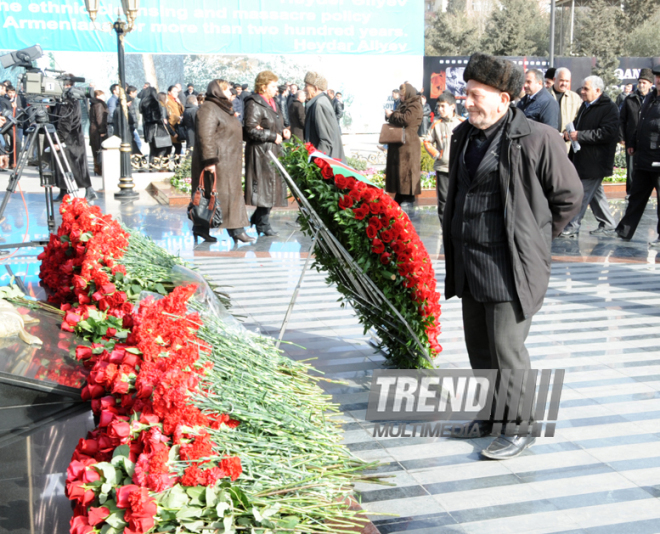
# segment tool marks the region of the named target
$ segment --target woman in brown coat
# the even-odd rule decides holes
[[[269,215],[272,207],[287,207],[286,185],[267,152],[272,151],[275,156],[280,155],[282,141],[290,138],[290,131],[285,129],[282,112],[274,97],[278,93],[277,76],[270,71],[263,71],[256,76],[254,93],[245,99],[244,130],[246,140],[245,155],[246,178],[245,183],[245,203],[257,207],[250,219],[250,223],[256,226],[258,233],[268,236],[278,235],[270,226]]]
[[[401,204],[407,203],[414,204],[415,196],[421,193],[420,179],[421,169],[421,142],[417,133],[423,118],[423,109],[421,98],[414,87],[408,83],[400,85],[400,102],[395,112],[386,111],[387,120],[391,125],[405,128],[405,144],[389,144],[388,148],[386,168],[386,192],[395,193],[395,201]]]
[[[209,83],[204,103],[198,109],[196,118],[195,141],[191,166],[193,196],[200,184],[200,178],[203,174],[203,186],[206,198],[210,198],[215,174],[217,200],[221,207],[223,218],[222,227],[227,228],[229,234],[235,241],[250,242],[255,240],[246,234],[244,227],[248,225],[247,214],[242,194],[242,131],[240,122],[234,115],[228,83],[217,79]],[[208,227],[193,226],[194,238],[201,237],[210,242],[218,241],[215,237],[210,236]]]
[[[90,100],[90,105],[89,118],[90,122],[89,131],[89,143],[92,150],[94,162],[94,171],[99,177],[102,173],[101,143],[107,139],[107,131],[108,109],[105,99],[104,91],[96,90],[93,97]]]

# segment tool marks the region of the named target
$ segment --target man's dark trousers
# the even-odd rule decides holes
[[[640,170],[635,170],[634,177],[627,208],[624,216],[616,228],[617,233],[624,239],[631,239],[644,213],[646,206],[654,188],[659,197],[659,201],[657,206],[658,214],[658,221],[657,230],[660,235],[660,172],[655,172]]]
[[[532,320],[532,315],[525,319],[520,305],[517,301],[505,302],[479,302],[466,290],[462,297],[462,312],[466,345],[470,362],[472,369],[509,369],[513,370],[532,369],[529,354],[524,344],[529,332]],[[514,386],[510,382],[507,391],[507,405],[509,409],[506,418],[510,420],[519,419],[519,406],[517,407],[518,414],[510,414]],[[520,397],[524,394],[524,385]]]
[[[440,171],[436,171],[436,188],[437,196],[438,214],[440,221],[441,227],[442,224],[447,197],[449,181],[448,173]]]

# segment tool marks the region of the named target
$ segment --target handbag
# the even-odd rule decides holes
[[[379,138],[379,144],[404,144],[406,139],[405,134],[405,127],[399,127],[393,126],[388,123],[386,123],[382,126]]]
[[[172,141],[165,128],[162,124],[156,124],[156,130],[154,133],[154,137],[153,141],[156,148],[167,148],[172,146]],[[163,127],[161,131],[161,126]]]
[[[205,197],[205,191],[203,186],[204,170],[201,172],[199,185],[192,198],[187,210],[188,216],[195,226],[202,226],[210,228],[217,228],[223,223],[223,217],[221,207],[217,201],[216,186],[216,172],[214,168],[212,172],[213,176],[213,184],[210,199]]]

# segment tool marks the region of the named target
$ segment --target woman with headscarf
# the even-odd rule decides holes
[[[166,117],[166,112],[159,100],[157,91],[154,87],[149,87],[144,90],[142,99],[140,103],[140,112],[143,118],[144,139],[149,145],[149,164],[153,163],[154,158],[161,158],[167,154],[171,147],[171,140],[165,125]]]
[[[250,224],[255,225],[258,233],[267,236],[274,236],[278,235],[272,228],[269,221],[269,215],[272,207],[287,207],[286,186],[268,154],[271,150],[276,157],[280,155],[282,141],[290,138],[290,130],[284,128],[284,121],[282,112],[274,97],[278,94],[277,76],[270,71],[262,71],[256,76],[254,92],[245,99],[244,123],[244,132],[246,140],[245,155],[245,203],[257,207],[250,219]]]
[[[395,193],[395,201],[402,205],[406,204],[411,205],[415,202],[415,196],[421,193],[420,179],[421,169],[421,142],[417,133],[423,118],[423,109],[421,98],[414,87],[408,83],[400,85],[400,103],[395,111],[386,111],[387,122],[395,127],[405,127],[405,143],[389,144],[387,153],[386,172],[386,192]]]
[[[219,203],[223,216],[223,224],[234,241],[251,242],[255,239],[248,236],[243,228],[249,224],[242,192],[242,129],[240,123],[234,114],[228,82],[215,79],[208,84],[205,102],[198,108],[195,121],[195,143],[191,162],[192,194],[196,192],[202,176],[205,195],[209,199],[213,190],[214,174],[216,199]],[[213,243],[218,239],[210,235],[208,227],[193,226],[193,234],[196,241],[198,237]]]

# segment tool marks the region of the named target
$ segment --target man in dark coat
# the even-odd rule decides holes
[[[108,137],[115,135],[121,136],[121,133],[119,131],[119,124],[115,125],[113,122],[114,113],[119,104],[119,84],[112,84],[110,87],[110,91],[111,95],[107,101],[108,113]]]
[[[556,127],[559,121],[559,105],[553,96],[544,87],[544,82],[543,73],[539,70],[535,69],[531,69],[526,72],[524,86],[525,96],[519,101],[518,106],[523,112],[528,119],[555,127]]]
[[[660,199],[660,66],[655,66],[652,70],[655,81],[655,90],[649,93],[643,102],[636,134],[629,148],[631,153],[634,157],[634,178],[626,211],[615,231],[606,235],[617,236],[629,241],[632,238],[644,212],[647,203],[654,189]],[[658,224],[656,229],[659,235],[655,240],[648,244],[653,248],[660,248],[660,203],[658,201]]]
[[[320,74],[310,71],[305,75],[305,90],[308,100],[306,111],[304,135],[304,140],[310,143],[320,151],[333,158],[345,162],[345,158],[341,136],[332,103],[330,99],[325,92],[328,86],[327,81]]]
[[[642,68],[639,75],[637,89],[624,99],[620,109],[620,134],[625,146],[626,152],[627,175],[626,184],[626,194],[630,195],[631,188],[633,183],[634,163],[632,154],[642,105],[644,99],[651,89],[653,84],[654,78],[651,68]]]
[[[94,170],[97,175],[102,175],[102,143],[107,139],[108,111],[104,92],[100,90],[95,90],[94,95],[90,99],[90,110],[89,117],[90,121],[89,132],[89,141],[94,160]]]
[[[332,99],[333,106],[339,127],[339,130],[341,134],[341,121],[344,115],[344,107],[343,96],[341,92],[337,92],[333,100]]]
[[[275,98],[282,112],[284,124],[284,127],[288,128],[290,126],[290,122],[288,114],[288,108],[287,101],[288,103],[289,90],[286,84],[281,84],[278,88],[278,93]]]
[[[306,98],[305,91],[300,90],[296,94],[294,100],[291,101],[289,108],[289,117],[291,125],[291,134],[302,141],[304,138],[304,133],[306,112],[304,103]]]
[[[602,188],[603,179],[613,174],[615,150],[619,137],[619,115],[617,105],[604,93],[604,82],[599,76],[589,76],[583,81],[580,93],[583,103],[578,111],[575,123],[575,131],[563,133],[565,140],[577,141],[581,147],[577,152],[571,147],[569,154],[581,180],[584,192],[580,211],[568,225],[561,235],[565,237],[576,237],[588,206],[590,206],[599,222],[599,227],[589,233],[596,235],[602,235],[615,227],[616,223],[609,209],[609,205]]]
[[[624,90],[617,96],[615,103],[620,110],[621,106],[626,98],[633,93],[633,83],[629,83],[624,86]]]
[[[78,187],[86,190],[85,198],[89,201],[96,199],[97,195],[92,186],[87,163],[85,140],[82,129],[82,114],[80,101],[73,98],[66,90],[72,87],[73,83],[69,80],[64,80],[65,97],[60,105],[59,103],[56,110],[57,120],[57,133],[61,142],[64,146],[57,145],[56,150],[68,160],[73,176]],[[61,194],[54,200],[61,201],[67,193],[67,188],[64,178],[59,171],[58,166],[55,165],[56,182]]]
[[[182,126],[186,133],[186,143],[187,141],[186,149],[192,149],[195,145],[195,139],[196,117],[198,109],[198,101],[197,96],[187,96],[184,112],[182,118]]]
[[[461,297],[466,345],[472,369],[523,370],[532,369],[525,343],[533,315],[541,308],[549,282],[551,258],[551,242],[579,209],[582,191],[577,173],[565,154],[564,144],[556,129],[528,120],[520,110],[510,107],[510,102],[522,91],[523,71],[509,61],[478,53],[472,56],[464,72],[464,79],[467,83],[466,103],[469,119],[455,129],[452,136],[449,169],[449,186],[443,226],[446,274],[445,297]],[[504,459],[516,457],[536,440],[524,431],[527,420],[523,420],[518,405],[513,403],[514,388],[508,383],[504,422],[521,423],[520,428],[494,420],[480,422],[480,435],[505,433],[494,440],[481,454],[487,458]]]

